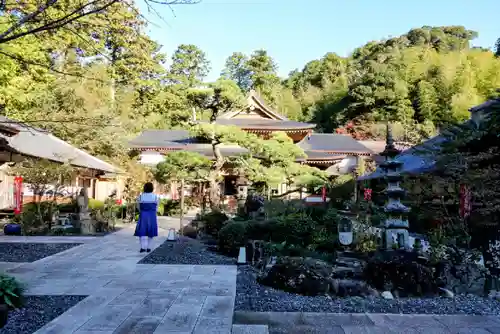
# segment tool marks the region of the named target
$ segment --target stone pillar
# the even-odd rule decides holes
[[[84,187],[82,187],[79,194],[77,198],[77,202],[79,210],[79,219],[81,231],[82,234],[91,234],[95,233],[94,225],[93,224],[88,206],[88,202],[89,202],[88,198],[87,189]]]

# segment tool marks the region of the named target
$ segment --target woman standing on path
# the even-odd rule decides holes
[[[157,208],[159,200],[157,196],[153,192],[154,188],[152,183],[149,182],[144,185],[143,191],[138,198],[139,217],[134,235],[140,238],[140,252],[150,252],[151,248],[152,238],[158,236],[157,213]]]

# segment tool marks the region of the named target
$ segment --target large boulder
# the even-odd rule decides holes
[[[439,285],[457,294],[473,294],[480,295],[484,293],[484,289],[487,271],[485,267],[476,263],[479,258],[479,255],[467,250],[449,247],[447,246],[445,258],[441,262],[437,264],[437,281]]]
[[[435,273],[435,268],[417,254],[411,252],[401,251],[385,251],[374,254],[374,256],[368,260],[366,267],[364,269],[364,277],[368,284],[379,290],[386,291],[396,291],[400,297],[412,296],[436,295],[439,291],[439,285]]]
[[[265,285],[286,291],[311,296],[323,295],[348,296],[360,296],[377,295],[376,291],[367,286],[364,282],[353,280],[335,278],[335,268],[326,262],[317,259],[297,257],[282,257],[263,275],[259,278],[259,282]]]

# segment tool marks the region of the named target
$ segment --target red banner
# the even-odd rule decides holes
[[[471,211],[471,194],[470,190],[467,185],[462,184],[461,186],[460,184],[460,217],[465,218],[469,216]]]
[[[323,186],[322,191],[322,201],[325,202],[326,202],[326,188],[327,187]]]
[[[372,195],[372,189],[368,188],[364,189],[364,199],[367,201],[371,201]]]
[[[22,212],[22,208],[23,194],[22,195],[23,187],[23,178],[20,176],[16,176],[14,179],[14,202],[15,206],[14,211],[15,214],[19,214]]]

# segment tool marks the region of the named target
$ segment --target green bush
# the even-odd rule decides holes
[[[228,221],[220,230],[218,234],[218,249],[227,254],[233,256],[237,254],[240,247],[244,247],[247,242],[247,234],[246,234],[248,223],[243,221]]]
[[[204,232],[208,234],[216,237],[222,228],[229,218],[226,214],[217,210],[215,210],[208,213],[201,215],[198,220],[204,221]]]
[[[105,207],[105,203],[102,201],[97,200],[95,199],[89,198],[88,207],[91,210],[103,210]]]
[[[273,218],[263,221],[256,220],[248,222],[246,234],[249,240],[261,240],[279,244],[283,243],[287,245],[287,252],[293,252],[305,250],[321,253],[333,253],[339,248],[337,224],[339,217],[336,210],[319,207],[300,207],[296,205],[283,205],[287,208],[279,211]],[[277,203],[273,203],[275,207],[278,207]]]
[[[9,276],[5,274],[0,274],[0,303],[7,305],[11,309],[16,309],[21,308],[24,304],[24,300],[23,295],[24,289],[22,285],[16,278]]]
[[[44,222],[50,221],[51,217],[50,216],[50,209],[53,205],[51,201],[44,201],[38,203],[40,207],[40,212],[38,211],[37,203],[32,202],[24,204],[23,207],[22,219],[25,231],[23,233],[29,233],[29,230],[42,226]]]
[[[69,201],[71,202],[63,203],[62,203],[58,205],[58,209],[60,213],[76,213],[78,209],[77,202],[75,201]]]
[[[161,215],[170,216],[175,216],[179,215],[181,211],[180,208],[180,201],[179,200],[163,199],[160,203],[160,207],[163,207],[158,209],[159,215],[161,210]],[[184,209],[186,214],[188,208],[190,207],[190,202],[187,197],[185,203],[185,207]]]
[[[161,200],[157,208],[157,215],[160,216],[164,216],[165,209],[163,204]]]

